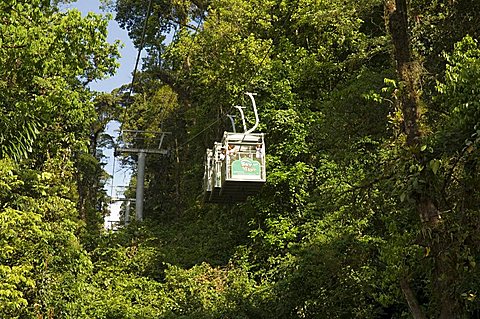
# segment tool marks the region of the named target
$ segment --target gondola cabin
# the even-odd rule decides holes
[[[225,132],[222,143],[216,143],[212,152],[210,162],[208,151],[205,167],[206,171],[204,180],[205,202],[214,203],[231,203],[242,202],[246,200],[248,196],[256,194],[266,180],[265,155],[265,146],[263,133],[249,133],[251,134]]]
[[[236,134],[233,120],[231,121],[235,132],[224,132],[223,138],[221,143],[216,142],[212,150],[208,149],[205,162],[204,187],[204,200],[208,203],[231,203],[242,202],[246,200],[248,196],[256,194],[266,181],[265,150],[264,133],[252,133],[258,126],[259,120],[253,93],[246,93],[251,99],[255,116],[255,124],[251,129],[247,130],[243,111],[241,107],[235,106],[240,111],[245,132]]]
[[[254,133],[246,134],[225,132],[222,142],[223,148],[226,149],[226,157],[222,164],[222,175],[221,196],[230,198],[234,201],[242,201],[246,200],[247,196],[257,193],[266,180],[265,157],[265,146],[263,133]]]
[[[213,170],[212,165],[213,167],[213,150],[211,149],[207,149],[205,161],[204,166],[205,164],[204,183],[203,187],[204,189],[204,201],[209,201],[212,191],[212,186]]]
[[[221,203],[225,201],[220,197],[221,187],[221,183],[222,181],[221,176],[222,164],[225,158],[225,152],[222,147],[222,144],[216,141],[212,150],[207,150],[206,160],[205,164],[204,187],[204,201],[208,203]]]
[[[213,155],[212,176],[212,193],[210,198],[210,202],[215,203],[220,203],[224,200],[220,197],[221,187],[221,171],[222,163],[225,157],[225,153],[222,147],[222,143],[215,142],[213,151]]]

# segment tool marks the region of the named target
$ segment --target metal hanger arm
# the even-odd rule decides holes
[[[252,96],[257,94],[253,93],[247,92],[248,93],[244,93],[249,96],[252,102],[252,104],[255,116],[255,124],[252,128],[245,132],[245,134],[249,134],[253,132],[258,126],[259,122],[258,111],[257,113],[256,103],[254,97]]]

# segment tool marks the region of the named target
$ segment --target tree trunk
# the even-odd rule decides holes
[[[419,144],[423,132],[420,129],[420,87],[421,67],[419,63],[412,58],[411,48],[408,33],[408,22],[407,5],[406,0],[385,0],[385,11],[388,29],[391,35],[394,48],[394,57],[396,64],[397,74],[399,79],[400,93],[398,103],[403,115],[403,123],[406,136],[406,146],[414,148]],[[434,227],[440,223],[440,214],[434,202],[431,197],[425,194],[414,194],[416,201],[416,207],[422,221],[426,225],[430,227]],[[418,163],[422,165],[427,164],[423,158],[417,158]]]
[[[420,85],[420,66],[412,57],[408,32],[407,5],[405,0],[386,0],[385,4],[387,23],[394,47],[394,56],[397,71],[400,82],[401,93],[398,101],[404,117],[404,128],[407,138],[407,146],[414,146],[418,143],[421,136],[421,132],[419,128],[420,104],[419,83]]]
[[[400,92],[397,101],[403,116],[403,126],[406,136],[406,145],[413,150],[412,154],[420,165],[426,166],[428,160],[417,154],[422,135],[420,127],[420,90],[421,66],[412,55],[408,31],[407,0],[385,0],[385,15],[387,28],[391,36],[394,49],[394,57],[399,83]],[[444,279],[450,275],[444,271],[449,267],[439,246],[431,242],[432,254],[436,260],[435,278],[437,289],[432,293],[434,297],[440,304],[440,318],[449,318],[453,313],[452,307],[454,303],[448,292],[448,280]],[[424,227],[437,229],[440,224],[440,213],[430,194],[415,192],[413,196],[416,203],[416,208]],[[400,286],[408,304],[412,316],[416,319],[422,319],[426,318],[415,296],[406,279],[402,278],[400,282]],[[428,184],[428,175],[423,177]]]

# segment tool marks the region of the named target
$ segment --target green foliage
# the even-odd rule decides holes
[[[476,127],[479,121],[479,107],[478,100],[480,93],[475,84],[480,72],[480,49],[476,40],[468,36],[455,45],[455,49],[452,54],[447,56],[447,66],[445,76],[445,83],[439,83],[437,87],[440,94],[438,101],[443,107],[444,112],[448,112],[445,123],[447,127],[444,131],[450,131],[449,138],[452,143],[459,143],[466,142],[476,131]],[[458,135],[455,137],[451,135]]]
[[[151,163],[148,197],[153,204],[146,208],[153,222],[162,220],[152,233],[159,238],[158,258],[175,264],[177,272],[166,272],[169,281],[181,280],[183,286],[173,294],[184,299],[174,317],[204,318],[206,313],[216,313],[220,296],[197,286],[195,272],[200,262],[222,263],[246,270],[259,288],[255,288],[255,316],[261,318],[321,317],[348,318],[403,317],[409,311],[397,282],[407,276],[420,301],[434,317],[438,303],[433,258],[430,254],[435,245],[449,245],[448,253],[457,256],[446,267],[453,270],[472,255],[458,254],[451,241],[466,244],[455,231],[456,227],[470,229],[470,221],[454,217],[459,206],[476,207],[477,199],[471,196],[478,183],[475,177],[477,142],[475,89],[472,85],[476,70],[477,57],[475,40],[465,39],[448,59],[445,74],[438,52],[450,52],[462,31],[452,29],[443,40],[435,25],[447,31],[449,23],[471,15],[461,9],[470,1],[453,2],[449,5],[417,1],[412,4],[412,37],[416,51],[425,57],[425,65],[439,79],[445,78],[434,92],[432,77],[425,81],[425,137],[418,149],[404,149],[403,120],[401,112],[396,108],[400,85],[395,78],[384,25],[382,2],[286,1],[211,1],[199,28],[190,30],[180,23],[172,44],[158,50],[166,52],[159,61],[153,53],[145,68],[144,78],[152,77],[150,88],[158,80],[171,87],[178,97],[177,109],[183,121],[165,120],[162,127],[171,129],[180,141],[187,140],[177,152],[177,166]],[[230,105],[238,104],[244,90],[256,91],[261,120],[260,131],[266,132],[268,177],[263,191],[244,205],[222,207],[198,206],[198,182],[202,175],[200,162],[203,151],[228,127],[221,117],[231,112]],[[448,212],[443,229],[436,231],[425,229],[416,212],[415,201],[425,193],[433,199],[441,211]],[[129,126],[140,127],[152,122],[152,114],[165,114],[151,106],[156,91],[160,93],[166,89],[162,87],[143,95],[132,108]],[[447,279],[457,288],[450,290],[463,309],[473,309],[474,286],[459,288],[461,281],[476,272],[468,270]],[[211,251],[219,243],[211,237],[224,239],[222,259],[212,258]],[[174,176],[177,187],[170,192],[157,181]],[[238,236],[230,236],[232,229],[228,221],[233,215],[238,223]],[[127,19],[124,11],[121,19],[139,27],[138,15]],[[207,298],[202,300],[184,293],[190,289]],[[475,239],[468,249],[477,250]],[[182,258],[171,258],[171,251]],[[146,84],[135,90],[145,90]]]
[[[0,221],[0,316],[6,318],[90,318],[80,301],[90,288],[88,282],[93,270],[91,260],[77,237],[84,224],[102,222],[80,214],[76,207],[81,208],[77,186],[93,166],[98,168],[98,161],[87,156],[91,125],[96,121],[96,114],[92,99],[93,95],[86,86],[90,82],[112,74],[116,68],[117,44],[107,44],[106,39],[107,19],[91,14],[83,18],[77,10],[61,12],[49,1],[5,1],[0,4],[0,56],[0,114]]]
[[[407,318],[409,309],[399,282],[406,282],[428,317],[438,317],[447,301],[455,317],[464,318],[478,316],[480,286],[478,269],[480,246],[478,223],[480,202],[478,85],[480,53],[477,41],[478,28],[474,0],[458,0],[450,3],[411,1],[410,29],[415,53],[428,71],[423,88],[422,138],[415,147],[405,148],[402,110],[397,107],[403,84],[395,78],[381,1],[230,1],[153,1],[153,11],[146,30],[147,57],[130,98],[124,98],[125,87],[105,95],[93,95],[85,85],[115,71],[116,46],[105,43],[107,19],[92,14],[82,17],[78,11],[60,12],[46,1],[8,1],[0,5],[0,88],[0,235],[0,316],[8,318],[351,318]],[[257,130],[266,133],[267,184],[243,205],[206,205],[200,202],[203,153],[229,125],[224,119],[234,105],[251,103],[242,94],[247,90],[256,92],[261,122]],[[106,179],[96,147],[112,142],[102,131],[109,120],[122,119],[124,129],[173,132],[162,144],[171,151],[169,157],[147,158],[145,222],[132,224],[114,233],[104,233],[100,228],[107,198],[102,188]],[[118,19],[139,46],[148,1],[124,0],[113,3]],[[419,202],[438,209],[443,218],[436,224],[418,218]],[[143,140],[124,140],[138,147],[156,147],[155,136],[147,134]],[[176,31],[170,44],[162,43],[170,29]]]
[[[51,152],[56,149],[52,145],[66,144],[78,147],[84,146],[82,135],[89,126],[94,115],[90,102],[91,95],[85,85],[94,80],[103,78],[113,73],[116,67],[115,57],[118,57],[117,44],[111,45],[106,42],[107,19],[92,14],[82,19],[80,11],[59,12],[54,6],[41,5],[42,1],[37,1],[6,1],[0,5],[1,32],[0,49],[0,106],[2,110],[0,120],[0,157],[10,156],[17,159],[24,158],[30,153],[45,147],[50,147]]]
[[[81,294],[82,278],[91,265],[74,234],[76,229],[75,218],[75,205],[69,189],[64,183],[69,178],[67,169],[60,175],[56,175],[58,167],[53,160],[45,166],[52,169],[39,172],[19,167],[10,161],[1,161],[2,172],[1,177],[1,199],[2,205],[0,209],[1,227],[1,254],[0,262],[2,269],[1,285],[5,288],[3,298],[7,298],[8,302],[2,304],[2,316],[9,317],[24,316],[28,314],[45,314],[50,312],[61,313],[67,311],[69,296]]]

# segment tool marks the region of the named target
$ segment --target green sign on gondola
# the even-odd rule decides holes
[[[231,178],[254,179],[261,178],[261,167],[259,162],[248,158],[244,158],[242,159],[233,161],[232,166],[232,171]]]

